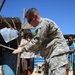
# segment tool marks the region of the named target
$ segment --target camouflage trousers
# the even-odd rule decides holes
[[[52,71],[51,72],[50,67],[48,73],[47,75],[66,75],[66,67],[64,66],[59,68],[58,68]]]

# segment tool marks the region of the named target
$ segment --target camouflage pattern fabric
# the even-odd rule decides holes
[[[37,27],[36,28],[36,34],[32,40],[26,45],[25,45],[23,49],[27,49],[25,50],[32,52],[36,50],[39,46],[41,47],[44,53],[44,57],[49,66],[49,69],[47,70],[51,70],[51,72],[54,70],[56,70],[60,68],[62,66],[67,64],[68,62],[68,54],[65,54],[61,55],[61,53],[65,53],[65,52],[69,51],[69,49],[65,40],[61,31],[60,30],[60,29],[57,25],[56,23],[49,19],[45,18],[41,18]],[[49,71],[48,74],[49,75],[54,75],[52,74],[49,74]],[[58,74],[54,74],[55,75],[56,75]],[[62,75],[64,75],[63,73]]]

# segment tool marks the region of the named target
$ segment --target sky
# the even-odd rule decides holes
[[[41,17],[46,18],[48,18],[56,22],[56,23],[60,28],[63,34],[75,34],[75,0],[6,0],[2,9],[0,12],[0,16],[1,15],[5,17],[19,17],[22,23],[23,14],[23,10],[25,7],[26,11],[30,8],[36,8],[39,12],[41,16]],[[2,1],[3,0],[0,0],[0,5]],[[26,23],[26,20],[25,21]]]

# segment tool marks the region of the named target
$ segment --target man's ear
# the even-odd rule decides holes
[[[29,19],[29,15],[25,15],[25,18],[28,19]]]
[[[37,19],[38,16],[35,12],[34,14],[34,18]]]

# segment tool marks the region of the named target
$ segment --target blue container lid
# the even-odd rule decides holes
[[[44,58],[34,58],[34,69],[36,67],[37,63],[41,63],[44,64],[44,60],[45,62]]]

